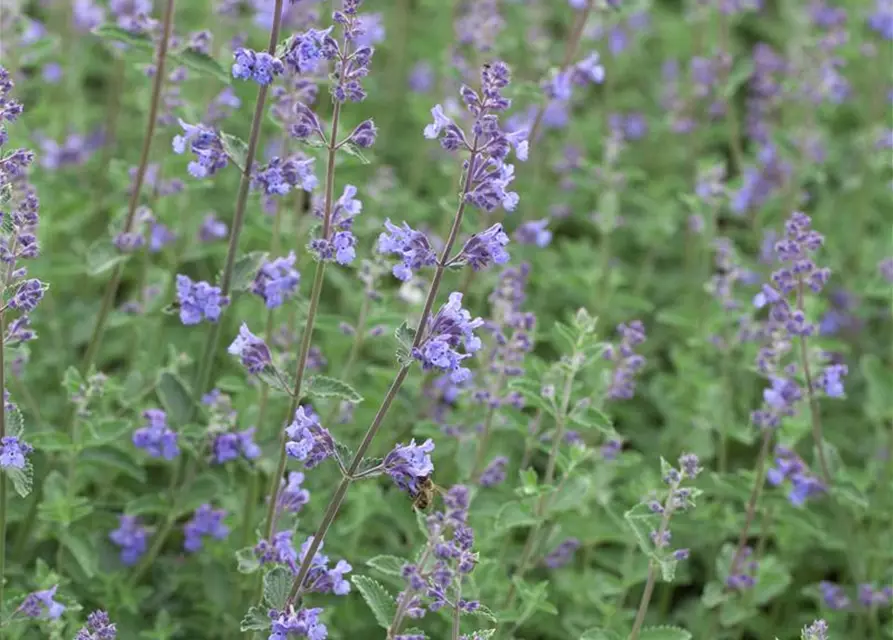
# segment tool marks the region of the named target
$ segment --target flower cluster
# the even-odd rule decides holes
[[[147,425],[136,430],[132,437],[133,444],[138,448],[143,449],[152,457],[171,460],[177,457],[180,452],[177,442],[178,438],[177,433],[167,426],[167,417],[165,412],[159,409],[149,409],[143,412],[143,417],[148,421]]]
[[[212,443],[213,460],[217,464],[222,464],[243,457],[247,460],[254,460],[262,454],[260,447],[254,441],[255,428],[251,427],[242,431],[221,433],[216,435]]]
[[[319,616],[322,612],[323,608],[302,608],[297,610],[292,606],[286,611],[270,610],[269,615],[272,621],[270,634],[268,640],[286,640],[290,638],[299,638],[303,637],[309,640],[325,640],[328,636],[328,631],[325,625],[319,621]]]
[[[33,448],[16,436],[4,436],[0,441],[0,469],[15,469],[24,470],[27,464],[27,455],[33,451]]]
[[[558,546],[545,556],[543,562],[549,569],[556,569],[564,566],[570,563],[573,558],[574,553],[580,548],[581,544],[579,539],[571,537],[561,542]]]
[[[96,610],[88,615],[87,622],[85,626],[79,630],[74,640],[116,640],[117,636],[117,632],[116,625],[110,621],[108,614],[100,610]]]
[[[303,462],[306,468],[311,469],[335,453],[335,446],[333,438],[327,429],[321,426],[318,415],[308,407],[301,406],[296,409],[294,420],[285,430],[289,440],[286,444],[286,451],[288,456]]]
[[[430,452],[434,450],[435,444],[429,437],[423,444],[417,446],[413,439],[409,445],[397,445],[384,459],[382,466],[384,470],[401,490],[406,491],[412,495],[416,495],[419,490],[419,482],[432,474],[434,469],[433,463],[430,457]]]
[[[239,334],[228,348],[228,353],[239,357],[243,365],[251,374],[257,374],[261,372],[268,366],[272,364],[272,357],[269,349],[264,340],[251,332],[246,324],[242,323]]]
[[[449,372],[453,382],[459,383],[471,377],[470,370],[461,366],[461,362],[479,350],[482,346],[479,338],[474,334],[474,330],[485,324],[481,318],[472,319],[470,313],[462,307],[462,293],[454,292],[449,295],[449,300],[428,322],[423,340],[412,351],[412,357],[421,362],[424,370],[436,369]],[[460,345],[464,348],[465,353],[457,352]]]
[[[142,526],[138,518],[134,516],[122,515],[119,517],[119,528],[112,531],[109,535],[109,539],[120,548],[120,559],[123,564],[129,566],[135,564],[146,551],[149,531]]]
[[[509,255],[505,248],[509,241],[509,236],[504,232],[502,224],[496,223],[484,231],[473,235],[466,242],[460,252],[449,264],[469,264],[475,272],[481,270],[493,264],[504,264],[509,261]]]
[[[219,135],[215,130],[202,124],[191,125],[179,120],[184,133],[173,138],[172,146],[175,153],[184,154],[188,148],[197,158],[190,162],[187,168],[191,176],[200,179],[209,177],[227,166],[228,158]]]
[[[828,632],[829,628],[827,623],[824,619],[820,619],[805,627],[804,627],[801,633],[801,640],[829,640]]]
[[[300,472],[289,472],[287,478],[281,481],[278,496],[278,500],[277,511],[292,513],[297,513],[310,501],[310,491],[301,487],[305,478],[304,474]]]
[[[273,309],[279,307],[296,293],[300,282],[300,274],[295,268],[297,258],[294,252],[290,252],[288,256],[264,262],[260,267],[251,286],[251,292],[263,298],[267,309]]]
[[[389,219],[385,219],[385,225],[386,231],[381,233],[378,239],[377,251],[382,254],[398,256],[401,261],[393,266],[392,272],[395,277],[404,282],[412,279],[413,271],[437,264],[437,257],[428,238],[424,233],[411,228],[406,222],[402,222],[402,227],[397,227]]]
[[[549,224],[549,218],[538,220],[525,222],[520,225],[515,232],[514,239],[521,244],[534,245],[540,248],[544,248],[550,244],[553,236],[552,232],[547,228]]]
[[[775,464],[767,471],[767,479],[771,485],[778,486],[788,481],[792,484],[788,496],[789,501],[796,506],[802,506],[808,498],[822,494],[826,491],[826,487],[816,476],[809,472],[808,468],[800,457],[788,448],[779,445],[775,449]]]
[[[635,320],[627,324],[621,324],[616,328],[622,339],[617,346],[609,345],[604,352],[604,357],[613,363],[610,373],[610,378],[606,392],[606,397],[612,399],[631,399],[635,392],[635,377],[643,369],[645,362],[644,357],[635,352],[634,348],[643,343],[646,337],[644,326],[640,321]]]
[[[689,550],[684,548],[668,551],[671,539],[670,520],[674,513],[687,511],[695,506],[695,498],[701,493],[696,489],[682,486],[686,480],[693,480],[702,470],[698,457],[694,454],[687,453],[679,456],[677,469],[662,459],[663,483],[669,487],[663,502],[653,498],[647,502],[648,509],[654,514],[660,516],[660,525],[650,531],[650,538],[657,552],[674,561],[682,561],[689,557]]]
[[[294,154],[286,158],[273,157],[268,164],[255,170],[252,179],[252,185],[256,188],[260,188],[267,196],[284,195],[297,188],[309,192],[316,188],[318,181],[313,169],[314,158],[305,156],[301,154]]]
[[[498,485],[504,482],[506,478],[506,467],[509,461],[506,456],[496,456],[481,473],[478,483],[484,487],[490,487]]]
[[[226,515],[226,510],[215,510],[208,504],[204,504],[197,508],[192,517],[184,526],[184,550],[191,552],[199,551],[202,547],[204,537],[210,537],[220,540],[225,539],[229,533],[229,528],[222,522]]]
[[[36,618],[55,619],[59,618],[66,609],[64,605],[54,600],[58,585],[55,585],[48,589],[31,593],[27,595],[16,611],[27,617]]]
[[[283,73],[285,68],[282,62],[266,52],[256,52],[250,49],[240,48],[235,50],[232,68],[232,74],[234,78],[245,80],[252,80],[262,86],[270,85],[274,78]]]
[[[204,320],[215,322],[219,319],[223,308],[229,304],[229,297],[222,295],[221,289],[206,282],[193,282],[187,275],[177,274],[176,279],[176,293],[179,306],[179,315],[181,322],[185,325],[195,325]]]
[[[727,588],[737,591],[743,591],[753,588],[756,584],[759,565],[758,561],[753,556],[753,548],[746,546],[741,549],[736,558],[733,558],[733,562],[726,580],[726,584]]]
[[[362,202],[356,198],[357,190],[355,186],[348,184],[339,198],[333,205],[331,213],[331,226],[334,231],[330,238],[316,238],[311,241],[309,246],[318,259],[326,261],[335,260],[338,264],[345,265],[350,264],[356,257],[355,249],[357,241],[352,231],[354,218],[362,211]],[[320,217],[324,217],[324,212],[319,208],[316,213]]]

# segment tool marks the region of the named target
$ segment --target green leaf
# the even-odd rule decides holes
[[[108,446],[99,448],[93,448],[83,451],[79,458],[79,463],[88,468],[97,467],[114,470],[129,476],[139,482],[145,482],[146,478],[145,470],[134,463],[130,456],[117,449]],[[106,475],[104,481],[110,480]]]
[[[263,580],[263,593],[264,601],[271,609],[284,610],[292,586],[293,580],[290,572],[283,567],[277,566],[265,574]]]
[[[496,624],[497,618],[495,614],[489,608],[482,604],[480,604],[478,608],[471,612],[471,615],[484,618]]]
[[[402,575],[402,569],[407,564],[406,560],[395,556],[387,555],[378,555],[367,561],[366,564],[371,567],[387,575],[399,576]]]
[[[646,504],[640,503],[625,513],[624,518],[629,526],[631,527],[642,551],[650,555],[653,551],[653,545],[650,536],[652,530],[657,530],[660,516],[651,511],[650,507]]]
[[[192,396],[181,379],[173,373],[165,371],[160,375],[156,388],[156,392],[160,401],[167,413],[170,423],[175,426],[181,427],[192,418],[194,403]]]
[[[552,614],[557,614],[557,610],[547,599],[549,581],[542,581],[533,586],[523,581],[520,577],[516,577],[514,581],[520,602],[520,606],[517,615],[514,620],[515,625],[519,626],[532,615],[537,611],[543,611]]]
[[[23,498],[27,497],[30,493],[32,488],[33,474],[33,468],[30,460],[26,460],[23,468],[6,467],[3,470],[7,475],[12,483],[14,489],[19,496]]]
[[[289,395],[293,395],[294,385],[292,377],[285,372],[280,371],[271,365],[266,367],[256,375],[259,379],[270,388]]]
[[[125,507],[125,512],[129,515],[160,514],[165,514],[170,510],[170,506],[162,494],[147,494],[129,502]]]
[[[97,557],[94,551],[96,547],[94,543],[80,534],[73,531],[69,531],[59,537],[60,542],[71,554],[87,578],[92,578],[95,574],[97,570]]]
[[[362,402],[363,398],[355,389],[348,384],[335,378],[317,375],[311,377],[308,381],[306,391],[307,395],[319,397],[336,397],[355,404]]]
[[[650,627],[642,629],[639,638],[642,640],[691,640],[693,636],[686,630],[678,627],[668,626],[660,626],[656,627]]]
[[[69,451],[71,450],[72,443],[67,433],[60,431],[42,431],[29,436],[28,441],[34,448],[44,452]]]
[[[260,251],[253,251],[237,259],[233,266],[230,291],[245,291],[249,290],[261,265],[267,260],[269,253]],[[221,278],[218,276],[218,284]]]
[[[536,520],[529,505],[518,501],[512,501],[504,504],[497,513],[493,529],[497,532],[503,532],[513,528],[529,526],[535,524]]]
[[[376,620],[381,627],[387,629],[393,619],[396,612],[396,604],[394,599],[380,583],[368,577],[360,575],[354,575],[351,582],[357,587],[366,603],[370,608]]]
[[[366,165],[370,164],[370,160],[363,154],[359,147],[354,144],[350,142],[346,142],[338,148],[343,151],[350,156],[358,158],[362,164]]]
[[[246,613],[240,624],[240,629],[242,632],[253,631],[264,631],[270,628],[271,620],[265,611],[258,606],[252,606]]]
[[[208,76],[214,77],[229,85],[231,79],[230,74],[213,58],[206,54],[190,48],[188,48],[171,55],[174,60],[195,71]]]
[[[411,348],[415,338],[416,330],[410,326],[405,321],[399,325],[395,331],[395,337],[398,343],[397,355],[398,363],[402,366],[407,366],[412,363]]]
[[[244,172],[244,168],[246,163],[248,146],[242,139],[237,136],[220,131],[220,138],[224,151],[231,160],[240,170]]]
[[[245,574],[250,574],[256,572],[261,565],[255,554],[253,547],[247,547],[237,551],[235,554],[237,561],[237,567],[239,572]]]
[[[87,251],[86,258],[86,273],[93,277],[101,275],[109,271],[130,259],[130,254],[123,253],[107,240],[103,239],[95,242],[91,245]]]
[[[124,43],[143,51],[151,53],[155,52],[155,46],[150,36],[146,33],[135,33],[112,24],[103,24],[96,27],[92,30],[93,33],[104,40]]]
[[[600,628],[594,628],[585,631],[581,636],[579,640],[622,640],[620,635],[612,631]]]

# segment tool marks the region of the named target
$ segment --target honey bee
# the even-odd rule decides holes
[[[427,510],[433,501],[437,493],[444,493],[443,489],[433,482],[430,476],[425,476],[418,481],[418,490],[412,495],[413,507],[421,511]]]

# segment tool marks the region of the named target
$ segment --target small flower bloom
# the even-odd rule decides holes
[[[214,212],[209,212],[204,218],[199,231],[199,238],[203,243],[226,238],[228,234],[228,228],[226,223],[218,219]]]
[[[0,468],[4,469],[11,468],[20,470],[25,468],[27,461],[26,456],[33,451],[32,447],[15,436],[5,436],[0,441]]]
[[[561,543],[542,560],[546,566],[552,569],[556,569],[567,565],[572,559],[574,554],[581,544],[577,538],[568,538]]]
[[[8,303],[9,308],[19,310],[25,313],[29,313],[33,311],[42,299],[46,290],[47,286],[39,280],[32,278],[20,283],[12,297]]]
[[[482,473],[479,480],[480,485],[486,487],[490,487],[498,485],[505,481],[506,477],[506,467],[508,463],[508,458],[504,456],[498,456],[492,460]]]
[[[50,589],[34,592],[27,596],[17,610],[19,612],[26,617],[35,618],[58,619],[67,608],[54,600],[58,585],[54,585]]]
[[[108,614],[102,610],[97,610],[88,615],[86,626],[80,629],[74,640],[116,640],[117,636],[117,632],[116,625],[110,621]]]
[[[309,491],[301,487],[305,477],[303,473],[297,472],[289,472],[287,482],[284,478],[281,483],[281,487],[278,497],[279,503],[278,508],[284,511],[292,513],[297,513],[309,502],[310,496]]]
[[[180,126],[184,129],[184,134],[175,136],[172,144],[174,152],[178,154],[184,154],[187,148],[196,156],[196,160],[189,163],[188,168],[190,175],[199,179],[211,176],[228,165],[228,158],[225,152],[220,138],[216,131],[204,125],[190,125],[179,119]]]
[[[327,640],[328,634],[326,626],[319,621],[319,615],[324,611],[320,608],[304,608],[297,610],[292,607],[287,611],[280,612],[273,610],[269,612],[272,622],[271,631],[268,640],[287,640],[293,638],[306,638],[310,640]]]
[[[239,48],[234,53],[234,62],[232,66],[232,76],[238,79],[253,80],[258,84],[264,86],[271,84],[274,77],[284,73],[284,64],[266,52],[259,53],[249,49]]]
[[[383,465],[386,472],[392,478],[399,488],[414,495],[419,490],[418,481],[431,475],[434,469],[433,463],[429,455],[435,446],[433,441],[429,438],[421,445],[416,445],[413,439],[409,445],[398,445],[384,458]]]
[[[149,409],[142,414],[148,421],[147,425],[135,431],[132,438],[133,444],[138,448],[144,449],[151,457],[160,457],[170,461],[180,454],[177,442],[177,434],[166,425],[166,415],[164,411],[157,409]]]
[[[311,469],[327,458],[334,454],[334,441],[329,431],[320,425],[318,416],[310,409],[300,406],[295,413],[295,420],[285,429],[290,441],[286,443],[286,451],[289,456],[304,462],[306,468]]]
[[[504,232],[501,224],[497,223],[486,230],[472,236],[465,244],[458,257],[459,260],[468,263],[476,272],[492,264],[505,264],[509,259],[509,255],[505,248],[509,241],[508,235]]]
[[[242,363],[250,373],[255,374],[259,373],[272,363],[270,351],[263,339],[257,336],[250,331],[246,323],[242,323],[239,334],[229,347],[228,352],[233,355],[240,357]]]
[[[236,459],[241,456],[248,460],[254,460],[262,454],[260,448],[254,441],[255,428],[251,427],[243,431],[222,433],[216,436],[212,444],[212,449],[215,463],[220,464]]]
[[[255,187],[261,187],[266,195],[284,195],[288,193],[294,188],[300,188],[305,191],[309,192],[316,188],[318,181],[313,171],[314,158],[300,155],[294,155],[284,159],[275,156],[266,166],[256,170],[252,180]]]
[[[202,538],[209,536],[219,540],[225,539],[229,533],[229,528],[221,522],[226,515],[226,510],[213,510],[209,504],[203,504],[195,511],[193,517],[184,525],[184,550],[191,552],[196,552],[202,548]]]
[[[515,232],[514,239],[521,244],[532,244],[538,247],[543,248],[549,245],[552,239],[552,232],[547,229],[549,222],[548,218],[536,221],[529,221],[520,225]]]
[[[369,148],[374,144],[378,131],[374,124],[373,120],[367,119],[359,124],[353,131],[348,138],[349,142],[361,148]]]
[[[110,533],[109,538],[112,542],[121,548],[120,559],[122,563],[129,566],[135,564],[145,552],[147,548],[148,531],[143,527],[135,516],[121,515],[119,519],[119,528]]]
[[[437,369],[450,372],[452,381],[458,384],[471,376],[471,371],[459,364],[481,348],[481,340],[474,335],[474,330],[485,324],[481,318],[472,319],[470,313],[461,307],[463,295],[457,292],[450,294],[448,303],[443,306],[434,317],[429,319],[425,338],[412,352],[413,357],[421,362],[424,370]],[[461,344],[464,348],[465,353],[459,353],[457,350]]]
[[[401,258],[403,262],[394,266],[392,271],[394,276],[405,282],[410,280],[414,270],[437,264],[437,257],[426,235],[419,231],[412,229],[405,221],[400,228],[391,223],[390,219],[385,219],[385,226],[387,230],[379,235],[377,251],[381,254],[395,254]]]
[[[273,309],[282,305],[286,299],[293,297],[296,292],[300,282],[300,274],[295,268],[297,258],[294,252],[290,252],[288,256],[277,258],[271,261],[265,261],[259,269],[251,286],[251,291],[263,298],[268,309]]]
[[[177,296],[180,307],[179,313],[181,321],[184,325],[191,325],[198,324],[204,319],[215,323],[219,318],[223,307],[229,304],[229,298],[222,295],[221,289],[206,282],[194,282],[187,276],[178,273],[176,278]]]

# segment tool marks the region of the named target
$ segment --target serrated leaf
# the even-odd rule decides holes
[[[261,266],[267,259],[269,255],[267,252],[255,251],[244,255],[236,260],[233,266],[232,276],[230,286],[231,291],[245,291],[249,290]]]
[[[173,59],[187,67],[204,75],[215,77],[221,81],[228,84],[230,83],[230,74],[213,58],[206,54],[190,48],[187,48],[172,55]]]
[[[416,330],[408,325],[405,321],[399,325],[395,331],[395,337],[398,343],[397,357],[398,363],[402,366],[406,366],[412,362],[411,349],[413,342],[415,338]]]
[[[291,396],[294,390],[294,382],[290,375],[285,372],[280,371],[270,364],[256,375],[261,381],[272,389]]]
[[[533,514],[529,505],[518,501],[512,501],[504,504],[497,513],[494,525],[494,530],[498,532],[503,532],[513,528],[529,526],[535,524],[537,520]]]
[[[237,567],[239,572],[245,574],[250,574],[256,572],[261,565],[255,554],[253,547],[247,547],[237,551],[235,554],[237,562]]]
[[[537,611],[543,611],[554,615],[558,610],[547,600],[546,596],[548,588],[548,581],[542,581],[534,585],[530,585],[517,576],[514,580],[520,603],[519,611],[514,620],[515,626],[519,626],[532,615]]]
[[[656,627],[650,627],[642,629],[639,636],[640,640],[691,640],[693,636],[686,630],[678,627],[668,626],[660,626]]]
[[[270,608],[278,610],[284,610],[289,594],[292,587],[293,579],[289,571],[278,565],[265,574],[263,580],[263,593],[264,601]]]
[[[23,468],[7,467],[2,470],[7,474],[12,484],[14,489],[19,496],[23,498],[27,497],[31,493],[33,478],[33,467],[30,461],[26,460]]]
[[[183,427],[192,417],[194,402],[192,396],[181,379],[173,373],[165,371],[160,375],[156,388],[157,395],[167,414],[169,422],[174,426]]]
[[[359,575],[354,575],[351,582],[356,586],[365,601],[370,608],[378,624],[383,628],[387,629],[392,621],[396,612],[396,604],[394,599],[380,583],[368,577]]]
[[[336,397],[355,404],[362,402],[363,398],[355,389],[345,382],[331,377],[317,375],[311,377],[308,381],[306,391],[307,395],[319,397]]]
[[[93,277],[101,275],[111,270],[121,264],[129,260],[131,254],[123,253],[107,240],[103,239],[95,242],[91,245],[87,251],[86,258],[86,273]]]
[[[104,40],[123,43],[127,44],[145,52],[154,53],[155,46],[150,36],[146,33],[135,33],[112,24],[103,24],[96,27],[92,30],[93,33]]]
[[[579,640],[622,640],[620,635],[612,631],[600,628],[594,628],[586,631],[581,635]]]
[[[97,557],[94,551],[95,547],[92,541],[73,531],[67,531],[65,534],[59,537],[60,542],[69,552],[78,564],[81,569],[88,578],[92,578],[95,574],[97,569]]]
[[[67,433],[60,431],[42,431],[34,434],[28,438],[27,442],[36,449],[45,452],[67,451],[71,449],[72,443]]]
[[[638,504],[624,514],[624,519],[633,531],[637,541],[642,551],[650,555],[653,551],[653,545],[650,536],[652,530],[657,530],[657,524],[660,520],[660,516],[651,511],[650,507],[645,504]]]
[[[487,619],[491,622],[496,623],[497,619],[496,615],[489,608],[482,604],[479,604],[478,608],[473,611],[470,615]]]
[[[98,448],[92,448],[84,451],[80,454],[79,461],[86,468],[97,467],[114,470],[129,476],[139,482],[145,482],[146,478],[145,470],[134,463],[133,459],[119,450],[108,446]],[[103,478],[108,479],[107,475]]]
[[[268,615],[258,606],[252,606],[246,613],[242,619],[240,625],[241,632],[252,631],[262,631],[270,629],[271,621]]]
[[[248,149],[247,145],[242,139],[237,136],[220,131],[220,137],[221,143],[226,154],[230,159],[243,173],[246,162]]]
[[[370,160],[362,153],[359,147],[354,144],[350,142],[346,142],[338,148],[351,156],[359,159],[361,163],[366,165],[370,164]]]
[[[407,564],[406,560],[395,556],[387,555],[378,555],[367,561],[366,564],[371,567],[387,575],[401,576],[403,567]]]

